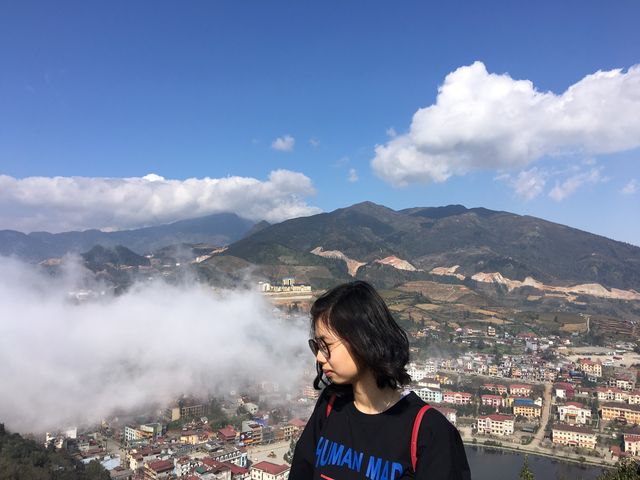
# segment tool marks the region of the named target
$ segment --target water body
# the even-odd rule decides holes
[[[470,466],[473,480],[499,480],[518,479],[524,460],[524,454],[467,446],[465,448]],[[589,466],[584,468],[577,464],[564,462],[545,457],[529,455],[529,467],[535,476],[536,480],[594,480],[605,471],[601,468]]]

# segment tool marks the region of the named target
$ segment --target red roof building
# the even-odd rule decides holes
[[[265,461],[262,461],[251,467],[252,475],[252,479],[261,480],[280,480],[285,478],[290,469],[289,465],[280,465]]]
[[[237,436],[237,432],[235,430],[232,426],[227,426],[217,431],[217,436],[219,440],[225,443],[234,443]]]

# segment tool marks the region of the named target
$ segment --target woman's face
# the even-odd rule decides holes
[[[328,348],[329,354],[328,359],[320,349],[316,355],[316,359],[320,364],[325,375],[331,381],[336,384],[352,384],[358,377],[359,372],[357,365],[347,347],[347,344],[328,328],[322,321],[318,321],[315,328],[316,340],[321,340],[325,342]]]

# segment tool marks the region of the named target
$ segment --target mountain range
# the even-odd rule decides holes
[[[344,263],[347,271],[351,260],[351,276],[364,277],[374,275],[376,270],[395,270],[412,279],[437,272],[451,276],[470,277],[481,272],[496,272],[509,279],[524,281],[528,276],[546,284],[562,286],[583,283],[598,283],[610,288],[640,290],[640,248],[576,229],[537,218],[481,208],[468,209],[460,205],[426,208],[414,208],[397,211],[368,201],[328,213],[293,219],[267,227],[230,245],[224,254],[236,256],[257,264],[283,264],[296,265],[317,264],[308,257],[320,255]]]
[[[83,253],[98,245],[106,247],[122,246],[141,254],[146,254],[166,246],[184,243],[208,243],[216,245],[226,245],[239,239],[253,228],[255,223],[231,213],[221,213],[198,218],[183,220],[168,224],[136,229],[111,232],[96,230],[76,231],[52,234],[47,232],[34,232],[27,234],[12,230],[0,230],[0,255],[13,255],[29,261],[40,261],[53,257],[59,257],[69,253]]]
[[[220,214],[153,227],[117,232],[102,232],[95,230],[54,234],[39,232],[26,235],[15,231],[0,231],[0,254],[18,256],[34,262],[61,256],[68,252],[84,252],[97,245],[108,247],[121,245],[139,254],[147,254],[177,244],[209,244],[215,254],[201,256],[197,263],[213,277],[250,266],[270,278],[290,275],[321,287],[352,278],[365,278],[390,286],[414,280],[460,281],[473,278],[478,281],[500,281],[510,288],[514,285],[539,287],[539,283],[560,288],[578,284],[599,284],[607,288],[640,291],[640,248],[635,246],[537,218],[481,208],[466,208],[460,205],[412,208],[397,211],[368,201],[327,213],[293,219],[272,225],[262,222],[257,224],[232,214]],[[95,250],[90,258],[109,258],[102,250],[97,257]]]

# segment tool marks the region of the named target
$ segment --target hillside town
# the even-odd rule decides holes
[[[447,334],[449,347],[459,346],[459,354],[433,355],[445,335],[441,327],[430,325],[409,330],[413,360],[407,367],[412,383],[407,387],[437,409],[458,428],[467,446],[522,451],[588,464],[614,464],[620,459],[640,455],[640,388],[636,388],[640,360],[635,342],[620,341],[598,347],[587,345],[577,334],[539,336],[531,332],[512,334],[492,324],[483,329],[459,328]],[[111,419],[92,431],[80,432],[76,429],[48,433],[44,443],[67,450],[85,463],[98,459],[114,479],[222,479],[283,480],[287,478],[294,446],[312,411],[319,392],[310,386],[314,374],[311,360],[299,390],[291,391],[281,385],[265,382],[236,391],[224,392],[208,398],[182,397],[155,414],[149,413],[143,421]],[[287,288],[280,288],[279,292],[299,293],[292,279],[287,281]],[[260,284],[262,292],[274,291]]]

